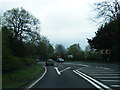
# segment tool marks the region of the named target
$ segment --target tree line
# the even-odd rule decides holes
[[[21,69],[27,66],[36,64],[36,60],[40,61],[38,60],[44,61],[48,59],[49,58],[51,58],[55,60],[59,57],[61,57],[67,60],[68,59],[68,55],[72,55],[73,56],[70,60],[79,60],[84,58],[84,53],[80,47],[79,44],[75,44],[71,45],[67,50],[62,44],[57,44],[54,48],[53,46],[45,36],[40,35],[40,21],[36,18],[30,13],[24,9],[22,8],[13,8],[13,9],[6,11],[1,18],[2,22],[2,29],[1,27],[2,33],[2,68],[3,73],[12,72],[16,70]]]
[[[110,62],[119,61],[120,45],[119,39],[120,29],[120,8],[119,4],[117,0],[113,1],[115,2],[110,2],[106,1],[94,4],[96,5],[95,10],[97,10],[98,14],[98,18],[102,18],[102,23],[95,34],[97,35],[91,39],[87,39],[89,44],[83,51],[78,43],[76,43],[67,48],[63,47],[65,46],[61,44],[56,44],[55,47],[50,43],[49,39],[48,39],[44,36],[40,35],[40,21],[36,18],[30,13],[24,9],[22,8],[14,8],[5,12],[1,18],[2,22],[1,21],[2,29],[1,27],[2,33],[2,68],[3,73],[13,72],[14,71],[20,69],[22,69],[27,66],[31,66],[36,64],[37,62],[36,60],[40,61],[38,60],[44,61],[48,59],[49,58],[51,58],[55,60],[59,57],[60,57],[66,60],[77,61],[86,61],[90,60],[99,61],[108,61],[108,58]],[[102,50],[103,49],[109,49],[111,54],[107,55],[101,55],[100,50]]]
[[[119,39],[120,31],[120,2],[117,0],[112,0],[110,1],[104,1],[97,3],[95,3],[95,10],[96,10],[98,14],[97,15],[97,20],[101,21],[100,24],[99,28],[98,29],[96,33],[95,31],[95,37],[94,37],[91,39],[87,39],[92,49],[96,49],[96,52],[100,52],[100,51],[105,49],[106,50],[108,49],[110,54],[107,55],[107,54],[102,55],[103,58],[101,59],[104,61],[119,62],[120,45],[120,37]]]

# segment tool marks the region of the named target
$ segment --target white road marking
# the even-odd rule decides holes
[[[92,71],[88,74],[93,74],[91,73],[96,74],[101,74],[99,73],[103,74],[101,73],[107,73],[116,74],[120,74],[120,72],[92,72]]]
[[[59,76],[61,73],[58,69],[58,67],[54,67],[54,68],[57,72]]]
[[[76,70],[80,70],[86,68],[88,67],[83,67]]]
[[[107,82],[120,82],[120,80],[102,80],[100,81]]]
[[[61,67],[63,67],[63,65],[58,65]]]
[[[78,64],[77,65],[88,67],[90,65]]]
[[[73,72],[74,72],[89,82],[93,85],[100,90],[105,90],[103,88],[99,86],[95,83],[90,80],[79,73],[77,71],[73,70]]]
[[[59,72],[62,72],[66,70],[71,68],[72,67],[68,67],[64,69]]]
[[[71,68],[72,67],[68,67],[60,71],[59,72],[58,67],[54,67],[54,68],[57,72],[59,76],[61,73],[62,72],[67,70]]]
[[[44,65],[45,71],[41,77],[39,78],[29,86],[28,85],[28,89],[27,90],[32,87],[39,81],[43,78],[47,71],[47,69]]]
[[[62,63],[65,64],[70,64],[75,65],[86,66],[88,67],[90,65],[79,64],[67,63]]]
[[[103,76],[105,77],[101,76],[97,76],[93,78],[120,78],[120,77],[108,76]]]
[[[120,85],[111,85],[111,87],[120,87]]]
[[[91,75],[120,75],[118,74],[103,74],[99,73],[101,74],[88,74]]]
[[[115,71],[110,69],[111,68],[101,67],[97,67],[95,68],[99,68],[108,70]]]
[[[75,70],[86,77],[91,80],[98,84],[107,89],[112,90],[111,88],[98,81],[85,74],[77,70]]]

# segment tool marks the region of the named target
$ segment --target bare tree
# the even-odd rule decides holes
[[[97,20],[102,21],[100,22],[104,23],[115,20],[117,19],[117,21],[119,17],[120,19],[120,2],[119,4],[118,0],[110,0],[108,1],[104,1],[97,3],[94,4],[95,6],[94,10],[97,11]]]

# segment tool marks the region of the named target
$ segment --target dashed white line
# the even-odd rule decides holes
[[[98,68],[109,70],[113,71],[115,70],[109,69],[111,68],[101,67],[95,67]]]
[[[102,77],[104,76],[97,76],[93,78],[120,78],[120,77],[116,77],[112,76],[110,77],[106,76]]]
[[[68,63],[64,63],[62,64],[66,64],[77,65],[84,66],[88,67],[89,65],[82,64],[78,64]]]
[[[107,82],[120,82],[120,80],[102,80],[100,81]]]
[[[120,87],[120,85],[111,85],[111,87]]]
[[[89,74],[98,74],[102,73],[100,74],[104,73],[108,74],[106,73],[116,74],[120,74],[120,72],[103,72],[105,71],[101,72],[91,72],[93,71],[89,72]]]
[[[76,70],[79,70],[84,69],[88,67],[83,67],[78,69]]]
[[[88,74],[91,75],[120,75],[118,74],[110,74],[106,73],[108,74],[104,73],[103,74],[99,73],[101,74]]]

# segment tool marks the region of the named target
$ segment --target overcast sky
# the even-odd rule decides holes
[[[0,0],[0,13],[2,13],[13,8],[22,7],[33,15],[40,20],[41,24],[41,30],[40,34],[43,35],[49,39],[51,44],[54,45],[59,44],[63,44],[66,48],[73,44],[78,43],[79,43],[82,49],[84,49],[88,43],[87,42],[86,38],[91,38],[95,36],[95,32],[97,31],[97,27],[90,19],[94,17],[94,13],[96,12],[93,13],[91,5],[93,5],[93,3],[99,1],[97,0]]]

